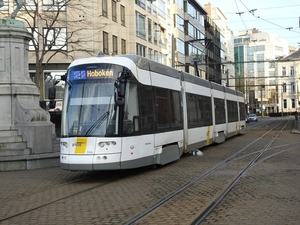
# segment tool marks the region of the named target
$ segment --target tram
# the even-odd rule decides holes
[[[62,115],[60,151],[60,163],[62,169],[71,171],[116,170],[135,168],[151,165],[163,165],[179,159],[184,154],[211,144],[224,142],[228,137],[245,133],[245,108],[243,94],[215,83],[211,82],[137,55],[124,55],[117,57],[98,57],[75,60],[69,67],[67,72]]]

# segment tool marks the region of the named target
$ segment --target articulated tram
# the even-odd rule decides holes
[[[118,57],[103,57],[80,59],[75,61],[69,66],[67,74],[62,116],[61,145],[60,161],[62,169],[75,171],[82,170],[117,170],[134,168],[152,165],[163,165],[179,159],[185,153],[215,143],[220,143],[232,136],[245,133],[245,108],[243,94],[220,85],[142,57],[134,55],[125,55]]]

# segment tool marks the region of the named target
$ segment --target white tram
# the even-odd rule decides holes
[[[62,170],[115,170],[126,169],[158,164],[163,165],[179,159],[182,154],[215,143],[222,143],[226,138],[245,133],[245,108],[243,94],[219,85],[142,57],[134,55],[126,55],[118,57],[104,57],[80,59],[73,62],[68,68],[62,116],[61,145],[60,161]]]

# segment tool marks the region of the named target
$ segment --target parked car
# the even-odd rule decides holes
[[[258,120],[257,116],[255,115],[257,114],[249,114],[248,118],[248,122],[254,121],[257,122]]]

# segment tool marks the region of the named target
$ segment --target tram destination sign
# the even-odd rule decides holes
[[[88,70],[75,70],[71,71],[70,78],[72,80],[81,80],[93,78],[112,78],[114,74],[114,71],[110,69],[111,70],[99,69],[100,70],[96,69],[91,70],[87,69]]]

